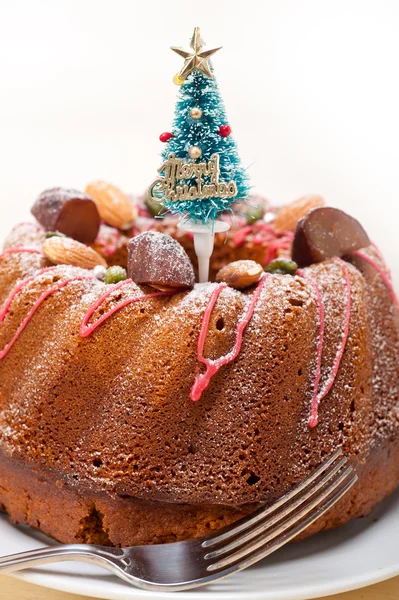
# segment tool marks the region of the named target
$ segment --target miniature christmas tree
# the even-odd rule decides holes
[[[164,163],[158,170],[161,176],[156,180],[151,188],[151,196],[162,204],[167,213],[176,213],[188,220],[203,224],[213,224],[218,214],[231,208],[231,205],[247,198],[249,190],[248,181],[245,171],[241,165],[235,142],[231,135],[231,129],[227,122],[225,111],[209,60],[219,48],[202,51],[203,43],[200,37],[199,28],[195,28],[191,43],[192,53],[172,46],[172,49],[185,59],[184,66],[174,80],[181,87],[176,109],[172,132],[164,132],[159,138],[167,144],[163,153]]]

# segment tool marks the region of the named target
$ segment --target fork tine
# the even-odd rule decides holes
[[[266,543],[261,546],[261,550],[258,552],[251,551],[243,556],[244,560],[234,565],[227,568],[228,574],[242,570],[247,568],[253,564],[273,553],[281,547],[293,539],[308,527],[333,506],[354,484],[358,479],[358,475],[354,475],[334,493],[332,497],[326,500],[312,511],[305,519],[300,521],[295,527],[285,533],[283,529],[281,535],[276,536],[273,543]],[[211,565],[207,570],[211,571],[216,570],[215,565]],[[249,558],[245,558],[249,555]]]
[[[287,503],[293,498],[312,484],[314,480],[318,478],[322,473],[333,467],[338,458],[342,456],[342,450],[338,449],[334,454],[304,480],[286,494],[279,499],[272,505],[265,508],[261,508],[254,516],[249,519],[245,519],[239,522],[236,527],[216,536],[206,540],[202,544],[203,548],[211,547],[225,541],[250,528],[268,515]]]
[[[325,486],[328,482],[333,481],[334,476],[341,471],[347,462],[347,460],[344,456],[336,465],[324,474],[324,476],[318,479],[293,501],[283,506],[281,510],[272,515],[269,519],[260,521],[258,525],[247,530],[247,532],[235,538],[232,542],[217,549],[205,555],[204,559],[208,560],[227,553],[244,544],[278,523],[293,512],[295,517],[295,510],[308,499]]]
[[[356,482],[357,476],[351,466],[347,466],[337,477],[333,483],[328,485],[328,487],[322,490],[294,515],[267,532],[266,535],[259,536],[257,540],[242,547],[231,554],[215,563],[210,564],[206,570],[213,571],[229,568],[233,563],[246,558],[262,547],[262,551],[240,563],[239,569],[245,568],[262,557],[266,556],[277,549],[302,531],[320,516],[338,500],[342,497],[345,492]]]

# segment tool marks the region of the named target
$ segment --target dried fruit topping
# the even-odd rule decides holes
[[[242,216],[246,221],[250,225],[257,221],[262,219],[266,213],[270,208],[270,204],[268,200],[261,196],[255,196],[249,198],[247,202],[238,201],[232,205],[232,209],[237,216]]]
[[[370,241],[364,229],[357,220],[339,209],[328,207],[314,209],[299,221],[295,232],[292,249],[292,258],[301,268],[336,256],[341,257],[369,245]]]
[[[250,206],[249,205],[246,207],[245,216],[246,219],[249,225],[259,220],[262,219],[265,213],[265,209],[262,205]]]
[[[230,263],[221,269],[219,271],[216,276],[216,282],[225,282],[231,287],[237,289],[244,289],[256,283],[263,273],[263,267],[258,263],[251,260],[238,260]]]
[[[280,274],[294,275],[298,267],[297,263],[292,260],[282,258],[278,258],[271,261],[264,269],[267,273]]]
[[[145,199],[144,202],[150,214],[154,217],[158,216],[164,211],[163,204],[155,198],[150,194],[150,190],[149,189],[145,195]]]
[[[325,201],[322,196],[313,194],[304,196],[281,208],[281,209],[276,216],[274,223],[275,230],[279,233],[286,231],[294,232],[298,221],[308,213],[312,209],[325,206]]]
[[[94,241],[97,236],[100,225],[100,216],[97,208],[92,198],[81,192],[71,189],[57,188],[54,188],[43,191],[40,195],[33,206],[31,211],[34,216],[47,232],[59,232],[83,243],[90,243]]]
[[[43,253],[52,263],[57,264],[71,265],[85,269],[92,269],[98,265],[107,267],[105,260],[94,250],[90,247],[70,238],[56,236],[45,240],[43,243]]]
[[[123,267],[114,265],[108,268],[105,273],[103,279],[106,284],[114,284],[118,283],[127,279],[127,271]]]
[[[188,256],[182,246],[170,236],[154,231],[148,231],[140,234],[129,241],[128,248],[128,277],[137,283],[150,285],[160,290],[192,288],[195,282],[193,267]]]
[[[118,229],[125,230],[131,228],[135,221],[137,214],[137,210],[128,196],[117,187],[104,181],[96,181],[89,184],[86,188],[86,193],[93,199],[96,204],[101,217],[106,223]]]
[[[58,231],[52,231],[50,232],[46,232],[45,234],[45,238],[48,239],[52,237],[69,237],[64,234]]]

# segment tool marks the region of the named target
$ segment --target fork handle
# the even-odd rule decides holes
[[[114,572],[116,571],[115,560],[123,554],[121,550],[116,548],[91,545],[75,544],[70,545],[64,545],[42,548],[5,556],[0,558],[0,571],[11,572],[23,569],[56,562],[79,560],[96,564]]]

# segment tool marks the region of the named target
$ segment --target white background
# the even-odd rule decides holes
[[[0,0],[0,237],[4,236],[13,223],[28,216],[31,203],[44,188],[57,185],[82,188],[93,178],[107,179],[128,191],[140,193],[155,176],[161,149],[159,134],[170,129],[177,91],[171,77],[181,68],[182,59],[169,50],[170,45],[188,46],[194,25],[199,27],[208,47],[223,44],[223,49],[214,56],[213,64],[244,164],[248,166],[254,188],[276,202],[287,202],[307,192],[321,192],[331,204],[346,209],[359,218],[394,268],[398,234],[399,46],[399,1],[315,0],[220,1],[216,0]]]

